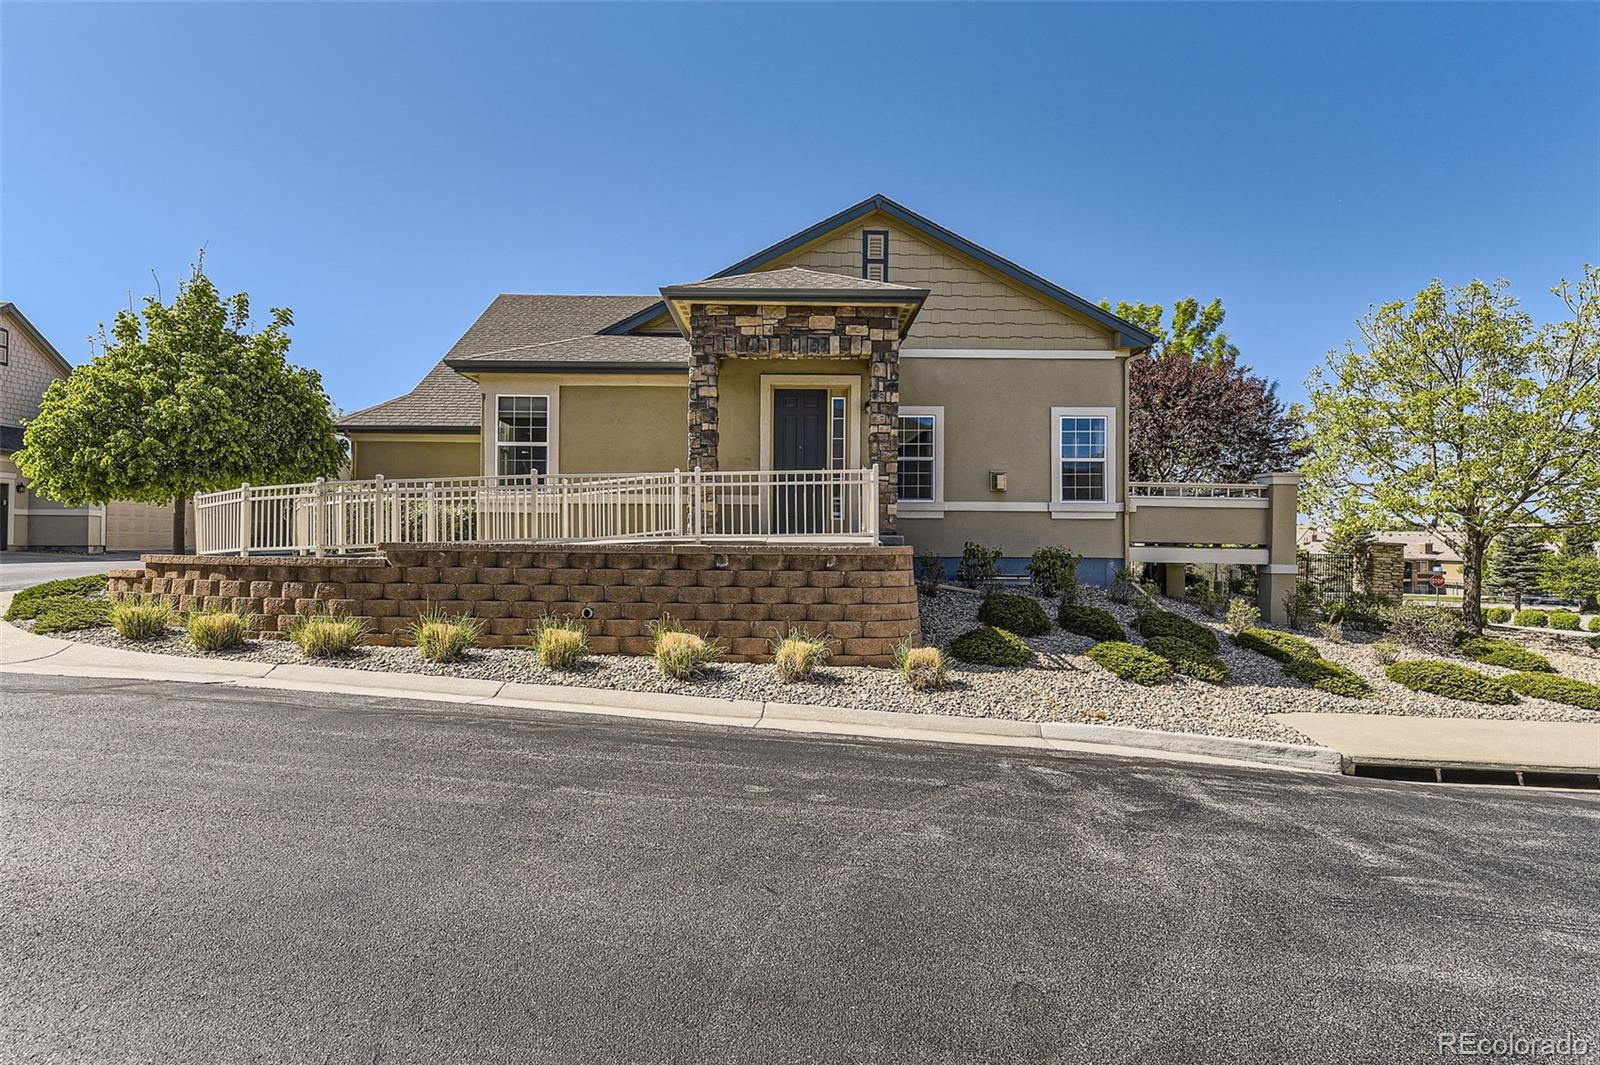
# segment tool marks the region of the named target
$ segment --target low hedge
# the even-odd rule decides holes
[[[1124,641],[1104,641],[1090,648],[1087,654],[1090,659],[1122,679],[1147,686],[1160,684],[1169,678],[1172,670],[1168,660],[1150,650]]]
[[[1214,654],[1220,649],[1215,633],[1205,626],[1175,613],[1163,611],[1151,611],[1135,619],[1134,627],[1146,640],[1158,637],[1173,637],[1184,641]]]
[[[1058,623],[1063,630],[1098,641],[1125,641],[1126,634],[1113,615],[1102,609],[1086,606],[1064,603],[1058,612]]]
[[[1366,698],[1372,694],[1371,685],[1349,668],[1321,658],[1299,657],[1285,662],[1283,667],[1286,674],[1320,691],[1355,699]]]
[[[1500,678],[1519,694],[1574,706],[1587,710],[1600,712],[1600,685],[1592,684],[1570,678],[1535,672],[1520,672]]]
[[[1555,673],[1556,671],[1548,659],[1509,640],[1483,637],[1465,639],[1460,646],[1462,654],[1478,663],[1527,672]]]
[[[1147,640],[1146,649],[1167,660],[1175,672],[1211,683],[1223,683],[1229,679],[1229,674],[1225,665],[1217,656],[1187,641],[1169,636],[1158,636]]]
[[[1320,654],[1308,640],[1288,633],[1256,627],[1246,629],[1232,638],[1238,646],[1261,653],[1285,663],[1300,658],[1321,659]]]
[[[1049,632],[1051,624],[1048,616],[1038,601],[1032,597],[1015,593],[998,592],[987,596],[982,602],[976,617],[980,623],[1023,636],[1040,636]]]
[[[1557,630],[1578,631],[1581,617],[1578,613],[1566,610],[1554,610],[1548,614],[1549,627]]]
[[[1019,666],[1031,661],[1034,652],[1022,638],[1010,632],[990,626],[979,626],[957,637],[949,645],[949,653],[957,659],[969,663],[1002,666]]]
[[[82,595],[68,594],[44,597],[30,604],[30,615],[34,620],[33,631],[39,634],[80,630],[107,624],[110,601],[103,598],[89,598]]]
[[[1386,674],[1393,681],[1412,690],[1426,692],[1464,701],[1484,703],[1510,703],[1516,700],[1511,687],[1504,681],[1454,663],[1425,659],[1399,662],[1387,667]]]
[[[22,589],[16,593],[5,614],[5,620],[9,621],[34,619],[38,617],[46,600],[67,596],[83,598],[101,596],[106,592],[108,580],[104,573],[76,578],[70,578],[52,581]]]
[[[1512,616],[1512,610],[1508,607],[1491,607],[1486,612],[1487,620],[1493,623],[1505,623],[1509,621]]]
[[[1549,617],[1545,611],[1536,609],[1524,609],[1516,612],[1513,616],[1513,624],[1525,627],[1546,627]]]

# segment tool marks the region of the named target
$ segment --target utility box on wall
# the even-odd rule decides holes
[[[989,487],[991,492],[1005,492],[1007,489],[1007,473],[1004,471],[997,471],[991,470],[989,473]]]

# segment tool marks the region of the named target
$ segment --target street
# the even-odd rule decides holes
[[[14,591],[33,585],[55,580],[92,575],[115,569],[138,566],[139,553],[111,552],[97,554],[18,551],[0,552],[0,591]]]
[[[5,858],[0,953],[0,1059],[57,1062],[1002,1062],[1438,1061],[1440,1032],[1586,1038],[1600,1057],[1599,796],[1441,787],[1058,753],[768,735],[710,728],[277,691],[13,675],[0,676],[0,814]]]

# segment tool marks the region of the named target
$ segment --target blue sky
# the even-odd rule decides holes
[[[160,278],[168,295],[201,244],[218,285],[295,311],[294,359],[321,369],[336,404],[351,410],[407,390],[498,292],[643,292],[705,275],[877,191],[1085,296],[1167,302],[1182,295],[1222,296],[1244,357],[1298,398],[1305,373],[1372,302],[1408,295],[1433,278],[1507,277],[1538,317],[1555,313],[1547,288],[1600,255],[1600,5],[693,5],[33,5],[7,2],[0,13],[0,288],[75,362],[87,358],[86,335]]]

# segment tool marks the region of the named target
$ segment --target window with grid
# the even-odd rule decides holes
[[[935,469],[935,416],[922,414],[912,415],[900,414],[899,419],[899,441],[897,470],[898,498],[903,501],[920,502],[932,502],[936,500]]]
[[[1059,502],[1088,501],[1100,502],[1107,500],[1107,453],[1106,449],[1107,419],[1103,417],[1064,416],[1059,419]]]
[[[524,476],[547,473],[549,444],[548,396],[498,396],[497,401],[496,473],[501,476]]]
[[[888,232],[881,230],[864,230],[863,235],[863,261],[862,276],[870,280],[887,281],[889,269]]]

